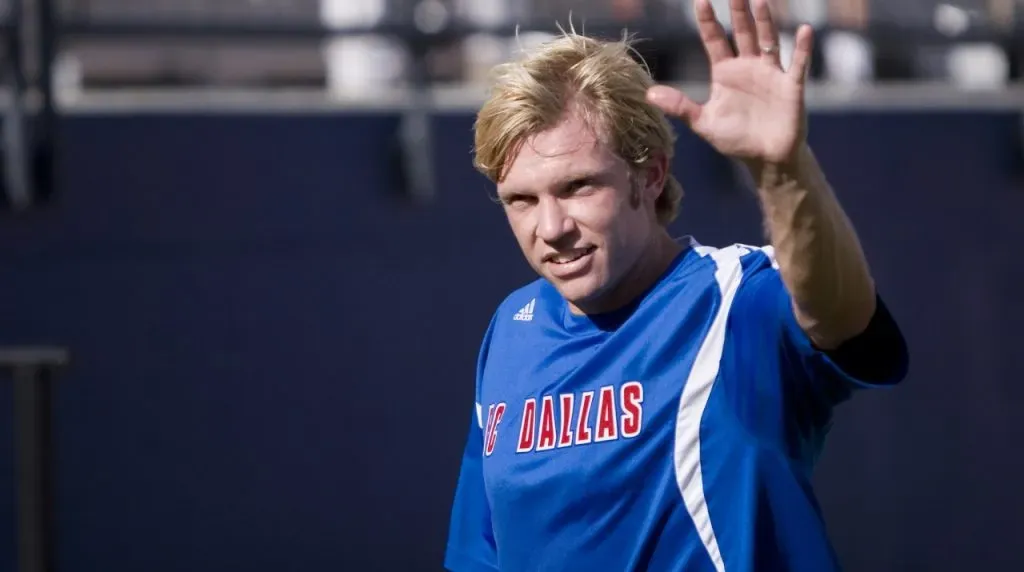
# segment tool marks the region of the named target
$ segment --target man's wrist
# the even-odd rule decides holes
[[[772,194],[789,190],[815,191],[820,189],[824,183],[824,176],[810,148],[806,143],[802,143],[794,151],[790,158],[782,162],[773,162],[754,160],[746,162],[746,166],[759,193]]]

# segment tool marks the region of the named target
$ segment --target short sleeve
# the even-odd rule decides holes
[[[498,570],[496,545],[493,532],[490,507],[486,492],[483,471],[483,432],[484,421],[480,403],[481,385],[496,321],[496,314],[491,320],[483,339],[477,361],[475,391],[475,406],[471,416],[468,436],[464,450],[452,508],[444,565],[450,572],[493,572]]]
[[[770,378],[778,378],[788,411],[805,417],[801,421],[822,428],[829,420],[832,409],[862,389],[888,387],[898,384],[906,376],[909,360],[907,346],[898,326],[881,297],[877,298],[876,311],[867,329],[835,350],[824,351],[816,347],[796,321],[791,299],[778,271],[764,251],[746,255],[743,264],[743,277],[730,313],[731,330],[738,338],[739,354]]]
[[[479,425],[477,412],[474,410],[463,456],[453,504],[447,545],[444,563],[446,569],[455,572],[492,572],[497,570],[496,548],[492,531],[490,511],[484,487],[482,468],[482,430]]]

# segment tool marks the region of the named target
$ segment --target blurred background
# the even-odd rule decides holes
[[[570,23],[594,36],[633,34],[657,77],[701,95],[708,76],[688,0],[1,0],[0,5],[2,96],[0,259],[0,437],[0,571],[440,571],[452,495],[472,405],[475,352],[492,313],[507,292],[532,279],[485,181],[471,167],[472,124],[489,68]],[[812,144],[860,233],[881,290],[912,346],[911,375],[901,389],[863,394],[842,408],[814,480],[842,562],[850,572],[1023,570],[1024,464],[1021,459],[1024,364],[1020,347],[1024,181],[1021,1],[1015,0],[777,0],[775,12],[786,23],[810,22],[818,31],[810,100]],[[712,245],[763,242],[759,211],[736,168],[682,129],[675,167],[687,192],[675,231]],[[712,0],[727,24],[726,0]]]

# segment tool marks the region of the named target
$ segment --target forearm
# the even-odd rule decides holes
[[[855,230],[837,200],[810,149],[805,146],[788,165],[759,165],[752,168],[770,240],[774,248],[781,276],[792,298],[797,322],[817,346],[823,349],[833,349],[862,332],[867,326],[875,310],[875,289],[868,265]]]

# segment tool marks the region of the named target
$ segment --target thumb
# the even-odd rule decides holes
[[[701,111],[701,106],[693,101],[678,89],[662,85],[658,85],[650,88],[647,92],[647,101],[658,107],[668,115],[681,119],[691,126],[698,119]]]

